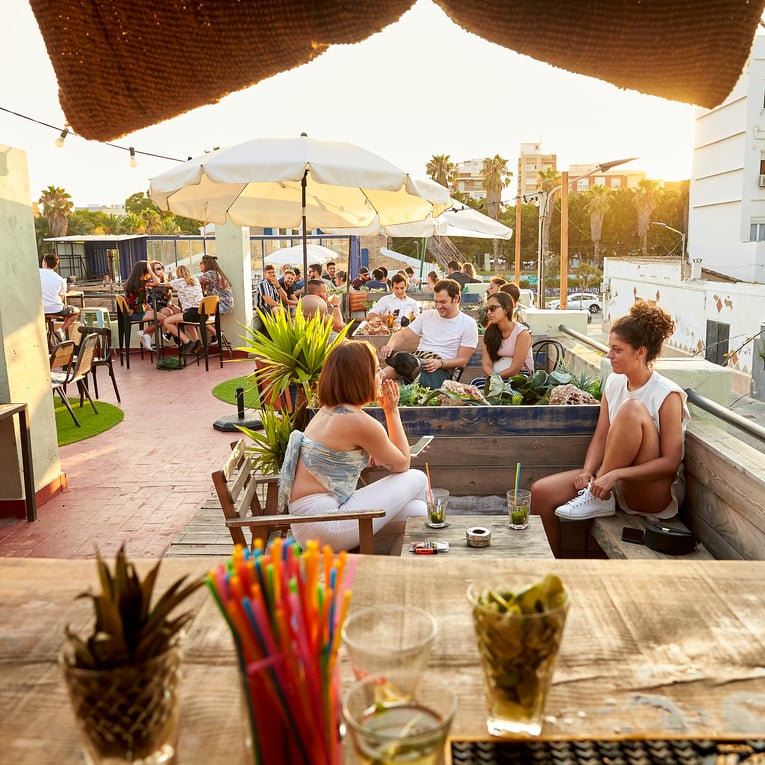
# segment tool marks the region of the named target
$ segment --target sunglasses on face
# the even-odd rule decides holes
[[[488,313],[492,313],[497,309],[501,308],[501,306],[496,304],[492,304],[494,305],[487,305],[486,309]]]

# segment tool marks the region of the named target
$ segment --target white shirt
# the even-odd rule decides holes
[[[40,275],[43,309],[45,314],[51,314],[60,312],[64,306],[64,296],[66,295],[67,287],[66,281],[55,271],[51,269],[39,268]]]
[[[478,326],[474,319],[460,311],[455,317],[450,319],[442,318],[436,309],[430,309],[420,314],[408,327],[413,333],[421,338],[417,350],[435,352],[442,360],[450,360],[457,357],[460,347],[476,348],[478,343]]]
[[[420,310],[418,302],[413,298],[406,296],[403,298],[398,298],[395,294],[391,293],[384,296],[379,299],[369,313],[381,316],[386,316],[398,309],[399,313],[395,320],[395,325],[400,325],[400,320],[401,316],[405,316],[409,317],[413,312],[416,317],[420,314]]]
[[[605,388],[605,394],[608,404],[609,421],[613,421],[620,406],[626,399],[637,399],[645,405],[659,433],[660,429],[659,411],[667,396],[673,392],[679,393],[682,401],[682,431],[684,435],[687,423],[691,418],[687,405],[687,394],[677,384],[654,371],[644,385],[634,390],[629,390],[627,386],[627,377],[621,374],[611,373],[607,378]]]

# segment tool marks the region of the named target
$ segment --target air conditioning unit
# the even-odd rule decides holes
[[[761,188],[765,188],[765,175],[759,175],[759,187]]]

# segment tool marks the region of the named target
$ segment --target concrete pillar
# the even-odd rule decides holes
[[[227,224],[215,226],[216,253],[219,264],[231,282],[235,303],[233,312],[221,316],[222,329],[234,348],[242,344],[240,340],[243,333],[240,323],[251,328],[253,318],[252,295],[252,273],[250,251],[249,228]]]
[[[25,151],[0,144],[0,282],[3,286],[0,301],[0,401],[28,404],[36,490],[40,504],[65,486],[65,477],[61,472],[50,380],[50,370],[42,306],[37,249]],[[24,516],[22,470],[15,422],[4,421],[0,426],[0,516]]]

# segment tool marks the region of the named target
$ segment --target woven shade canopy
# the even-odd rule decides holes
[[[413,4],[413,0],[177,0],[30,0],[58,79],[61,105],[68,121],[78,134],[92,140],[110,140],[212,102],[278,73],[302,65],[324,52],[330,45],[359,42],[399,19]],[[561,68],[605,80],[617,86],[709,108],[717,105],[730,93],[746,62],[765,0],[474,0],[435,0],[457,25],[487,40]]]

